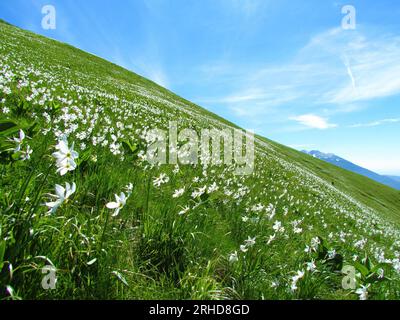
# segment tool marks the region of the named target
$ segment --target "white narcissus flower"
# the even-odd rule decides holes
[[[319,248],[318,247],[321,243],[320,239],[318,237],[314,237],[313,239],[312,237],[311,243],[311,247],[313,251],[315,251]]]
[[[206,192],[207,186],[205,186],[201,188],[197,188],[199,189],[195,191],[193,191],[191,195],[193,199],[199,198],[200,197]]]
[[[77,166],[75,162],[72,160],[67,160],[60,163],[57,163],[57,173],[60,173],[61,176],[65,175],[67,172],[75,170],[76,166]]]
[[[190,209],[190,208],[191,207],[187,206],[184,208],[179,212],[178,211],[178,215],[183,215],[187,213]]]
[[[214,192],[218,190],[219,188],[215,182],[213,184],[208,187],[207,191],[209,194]]]
[[[282,223],[279,221],[275,221],[273,227],[274,230],[278,232],[280,231],[282,227]]]
[[[60,185],[56,184],[55,189],[55,195],[50,195],[56,199],[54,200],[56,201],[44,203],[49,209],[48,213],[55,213],[58,208],[65,202],[66,202],[73,193],[75,193],[76,189],[76,184],[72,182],[72,186],[68,183],[67,182],[65,188]]]
[[[107,203],[106,206],[109,209],[113,209],[115,210],[112,216],[114,217],[118,215],[121,209],[125,206],[127,198],[125,194],[122,192],[121,191],[120,195],[115,194],[115,197],[116,201]]]
[[[307,271],[313,272],[317,269],[315,263],[313,259],[311,262],[308,262],[306,263],[307,267]]]
[[[229,255],[229,262],[237,262],[238,260],[238,256],[237,251],[234,252]]]
[[[330,259],[334,259],[336,255],[336,253],[335,249],[331,249],[333,250],[329,250],[328,253],[328,258]]]
[[[19,131],[19,137],[17,138],[10,139],[8,140],[16,143],[16,146],[14,150],[14,153],[19,152],[21,149],[22,144],[24,139],[25,139],[25,134],[23,130],[21,128]]]
[[[180,188],[182,189],[175,190],[174,194],[172,196],[173,198],[177,198],[181,196],[182,196],[185,191],[185,188]]]
[[[23,161],[28,160],[30,159],[30,155],[31,155],[33,151],[29,145],[28,144],[26,150],[21,152],[21,160]]]
[[[56,157],[57,163],[57,172],[59,172],[62,176],[66,174],[68,171],[72,171],[75,170],[76,166],[75,159],[77,159],[79,155],[78,152],[74,151],[74,142],[71,147],[68,146],[68,142],[65,136],[58,143],[55,147],[58,151],[52,154],[55,159]]]
[[[276,236],[276,234],[272,234],[274,235],[270,235],[269,240],[268,239],[267,245],[268,245],[273,241],[275,240]]]
[[[74,142],[71,147],[72,148],[69,148],[67,138],[63,137],[58,143],[55,147],[58,151],[53,153],[53,157],[54,157],[60,162],[61,162],[67,159],[73,160],[79,157],[79,153],[73,150],[74,146]]]
[[[133,189],[133,185],[134,184],[130,183],[129,184],[125,186],[125,189],[128,194],[128,198],[132,193]]]
[[[359,299],[362,300],[367,300],[368,298],[368,289],[370,286],[370,284],[369,284],[365,286],[361,285],[361,287],[354,292],[359,295]]]
[[[255,241],[256,237],[252,238],[249,236],[247,240],[245,240],[245,242],[246,246],[250,247],[254,245],[255,243]]]
[[[246,245],[240,245],[240,250],[243,252],[247,252],[248,250],[248,249]]]
[[[154,186],[159,187],[163,184],[167,183],[169,180],[169,178],[165,173],[161,173],[159,177],[158,177],[153,180],[153,184]]]
[[[296,275],[292,277],[291,289],[292,291],[296,291],[298,289],[297,284],[297,283],[300,279],[304,277],[305,273],[303,270],[299,270]]]
[[[296,227],[293,229],[293,231],[296,235],[297,234],[301,233],[303,230],[302,228]]]

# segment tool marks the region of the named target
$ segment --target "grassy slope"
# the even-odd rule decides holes
[[[379,183],[375,181],[363,176],[338,167],[292,149],[282,145],[274,143],[283,155],[302,166],[307,168],[329,182],[332,182],[338,189],[342,190],[356,199],[368,206],[384,214],[386,218],[390,219],[397,223],[400,223],[400,191]]]
[[[74,271],[79,277],[72,273],[59,281],[67,288],[56,297],[155,298],[348,298],[348,294],[340,289],[341,278],[316,256],[319,274],[307,275],[299,290],[293,293],[287,288],[294,273],[302,269],[310,257],[304,257],[303,250],[313,237],[320,236],[326,240],[329,233],[334,233],[329,246],[336,248],[348,263],[353,254],[361,256],[367,251],[376,258],[380,249],[385,248],[388,257],[396,257],[397,225],[400,220],[400,193],[395,190],[263,138],[259,137],[257,141],[258,148],[255,174],[251,177],[235,178],[224,171],[212,172],[200,182],[210,185],[216,181],[220,188],[226,190],[228,181],[234,185],[233,192],[245,191],[239,199],[224,195],[213,196],[192,209],[186,220],[176,219],[176,212],[188,202],[192,208],[190,193],[197,187],[192,178],[203,175],[201,168],[185,168],[176,176],[169,167],[164,172],[172,178],[163,191],[151,186],[152,179],[160,173],[155,168],[149,170],[128,160],[120,161],[99,147],[93,147],[99,159],[97,164],[88,164],[86,169],[73,175],[79,191],[74,200],[80,207],[65,207],[59,220],[73,216],[82,233],[104,240],[104,234],[109,240],[102,246],[109,252],[115,251],[113,256],[104,256],[94,244],[90,249],[63,240],[57,235],[57,244],[49,245],[45,236],[27,243],[25,255],[17,256],[12,245],[7,253],[15,259],[14,264],[32,263],[26,255],[47,255],[61,268]],[[235,125],[193,104],[148,80],[109,62],[64,44],[6,25],[0,25],[6,46],[2,50],[11,54],[5,64],[28,66],[49,71],[55,80],[49,78],[48,86],[55,88],[54,96],[66,94],[84,113],[87,104],[105,106],[100,118],[108,118],[114,128],[117,120],[139,126],[164,126],[168,120],[180,120],[183,126],[199,128],[213,126]],[[133,203],[128,205],[120,220],[112,223],[113,228],[101,229],[109,222],[105,217],[104,205],[126,182],[134,182]],[[23,185],[24,167],[3,167],[1,196],[6,199],[16,187],[11,183],[18,181]],[[11,283],[22,297],[50,297],[32,288],[33,279],[16,277]],[[226,260],[228,253],[237,250],[248,236],[257,236],[257,246],[245,255],[239,254],[239,262],[230,265]],[[397,286],[374,285],[375,297],[398,297]],[[130,289],[115,283],[115,278],[109,278],[110,267],[124,274]],[[173,191],[183,186],[188,187],[189,196],[177,202],[170,197]],[[39,212],[43,218],[26,222],[37,228],[57,222]],[[289,232],[292,223],[300,218],[307,220],[300,235]],[[35,152],[44,140],[48,149],[55,137],[37,138],[33,139]],[[54,183],[61,182],[52,172],[43,189],[51,193]],[[370,240],[365,250],[354,249],[353,242],[365,237]],[[251,209],[259,203],[275,207],[277,214],[273,219],[270,209]],[[284,223],[286,231],[277,231],[271,227],[276,218]],[[261,221],[253,225],[241,222],[244,214]],[[97,259],[94,270],[86,267],[86,261],[94,255]],[[124,98],[127,102],[116,101],[104,96],[104,92]],[[78,94],[71,84],[90,89],[86,93]],[[266,247],[267,240],[276,232],[278,240]],[[104,134],[104,124],[101,120],[94,130]],[[352,240],[342,242],[340,234],[344,230]],[[40,163],[34,172],[45,172],[46,167]],[[282,284],[275,290],[269,285],[276,280]],[[13,226],[7,219],[1,223],[11,230]],[[13,98],[17,104],[24,96],[18,93]],[[30,189],[34,192],[40,183],[33,181]],[[60,224],[59,229],[66,233],[73,232]],[[134,108],[134,114],[130,114],[128,108]],[[156,116],[149,115],[155,109]],[[8,214],[3,201],[2,208]],[[88,282],[79,281],[80,276]]]
[[[378,183],[360,175],[342,169],[314,158],[292,149],[262,138],[275,146],[283,156],[294,162],[306,167],[322,178],[328,181],[334,181],[340,189],[348,193],[366,205],[371,207],[385,214],[397,222],[400,222],[400,192],[391,188]],[[45,39],[58,48],[53,57],[52,62],[56,64],[64,65],[72,69],[79,70],[86,73],[96,73],[110,76],[120,81],[125,81],[132,84],[139,84],[170,96],[172,100],[177,100],[198,110],[205,115],[227,124],[233,127],[237,126],[226,120],[180,97],[168,90],[145,78],[103,59],[86,53],[67,44],[63,44],[52,40]],[[70,59],[74,57],[79,59]]]

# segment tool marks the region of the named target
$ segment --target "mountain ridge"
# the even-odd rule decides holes
[[[400,190],[400,177],[396,182],[396,177],[392,178],[391,176],[381,175],[370,170],[362,167],[351,162],[332,153],[324,153],[317,150],[313,150],[309,151],[305,150],[302,150],[303,153],[310,155],[314,157],[332,164],[342,168],[356,173],[367,177],[378,182],[391,187],[395,189]]]

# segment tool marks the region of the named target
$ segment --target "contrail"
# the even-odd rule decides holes
[[[348,64],[347,69],[348,75],[350,76],[352,84],[353,89],[356,90],[356,85],[354,77],[351,69],[349,65]]]
[[[354,76],[350,66],[349,60],[348,60],[347,56],[344,56],[344,65],[346,66],[347,72],[351,80],[352,86],[354,91],[356,91],[356,84]]]

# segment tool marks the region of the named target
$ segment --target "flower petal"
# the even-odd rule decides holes
[[[64,198],[65,194],[65,190],[64,187],[63,187],[60,185],[56,184],[55,189],[56,194],[60,199]]]
[[[110,202],[106,204],[106,207],[110,209],[115,209],[119,207],[119,203],[115,202]]]

